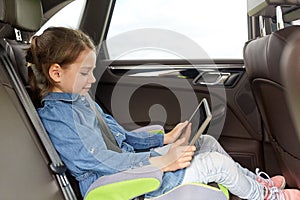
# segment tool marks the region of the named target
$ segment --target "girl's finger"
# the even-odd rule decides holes
[[[178,139],[174,144],[173,142],[173,146],[180,146],[185,142],[186,138],[183,138],[185,137]]]

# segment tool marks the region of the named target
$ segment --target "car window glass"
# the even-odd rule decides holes
[[[86,2],[86,0],[75,0],[60,10],[46,22],[36,34],[38,35],[42,33],[46,28],[53,26],[60,26],[67,27],[75,29],[78,29],[82,15]]]
[[[242,59],[242,51],[244,44],[248,39],[247,22],[247,0],[216,0],[212,1],[200,0],[185,0],[187,1],[177,0],[116,0],[116,2],[109,29],[106,41],[108,54],[111,59],[180,59],[182,55],[172,49],[169,51],[160,47],[136,46],[132,44],[138,40],[143,41],[152,40],[154,36],[163,43],[165,35],[169,33],[174,47],[178,49],[185,48],[178,37],[184,36],[188,40],[194,42],[207,53],[209,57],[213,58],[230,59]],[[127,44],[129,46],[127,52],[118,48],[124,48]],[[119,37],[130,33],[134,37]],[[201,59],[201,55],[192,55],[193,58]],[[131,46],[135,47],[130,50]],[[120,40],[117,40],[118,36]]]

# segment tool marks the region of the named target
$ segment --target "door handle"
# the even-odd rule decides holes
[[[200,73],[196,78],[195,77],[194,84],[209,85],[219,85],[224,84],[225,81],[230,77],[231,73],[229,72],[223,72],[209,71],[208,71]]]

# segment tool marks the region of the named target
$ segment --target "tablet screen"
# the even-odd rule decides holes
[[[193,114],[191,116],[188,121],[191,123],[192,123],[191,131],[191,135],[189,139],[189,144],[191,141],[197,133],[200,127],[204,122],[207,117],[205,110],[205,107],[203,102],[201,102],[197,107]]]
[[[191,132],[191,134],[188,140],[188,144],[193,145],[202,134],[205,130],[210,121],[212,116],[211,115],[209,107],[206,99],[204,97],[201,102],[200,102],[191,116],[188,121],[188,122],[192,123]],[[185,127],[183,130],[183,134],[185,131]]]

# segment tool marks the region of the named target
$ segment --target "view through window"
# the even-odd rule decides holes
[[[242,51],[244,44],[248,39],[247,24],[247,0],[217,0],[213,1],[195,0],[188,0],[184,1],[180,0],[117,0],[115,6],[107,38],[107,48],[110,59],[179,59],[183,57],[181,50],[191,48],[191,57],[197,59],[203,58],[201,54],[193,53],[193,48],[197,46],[205,51],[210,58],[225,59],[242,59]]]

